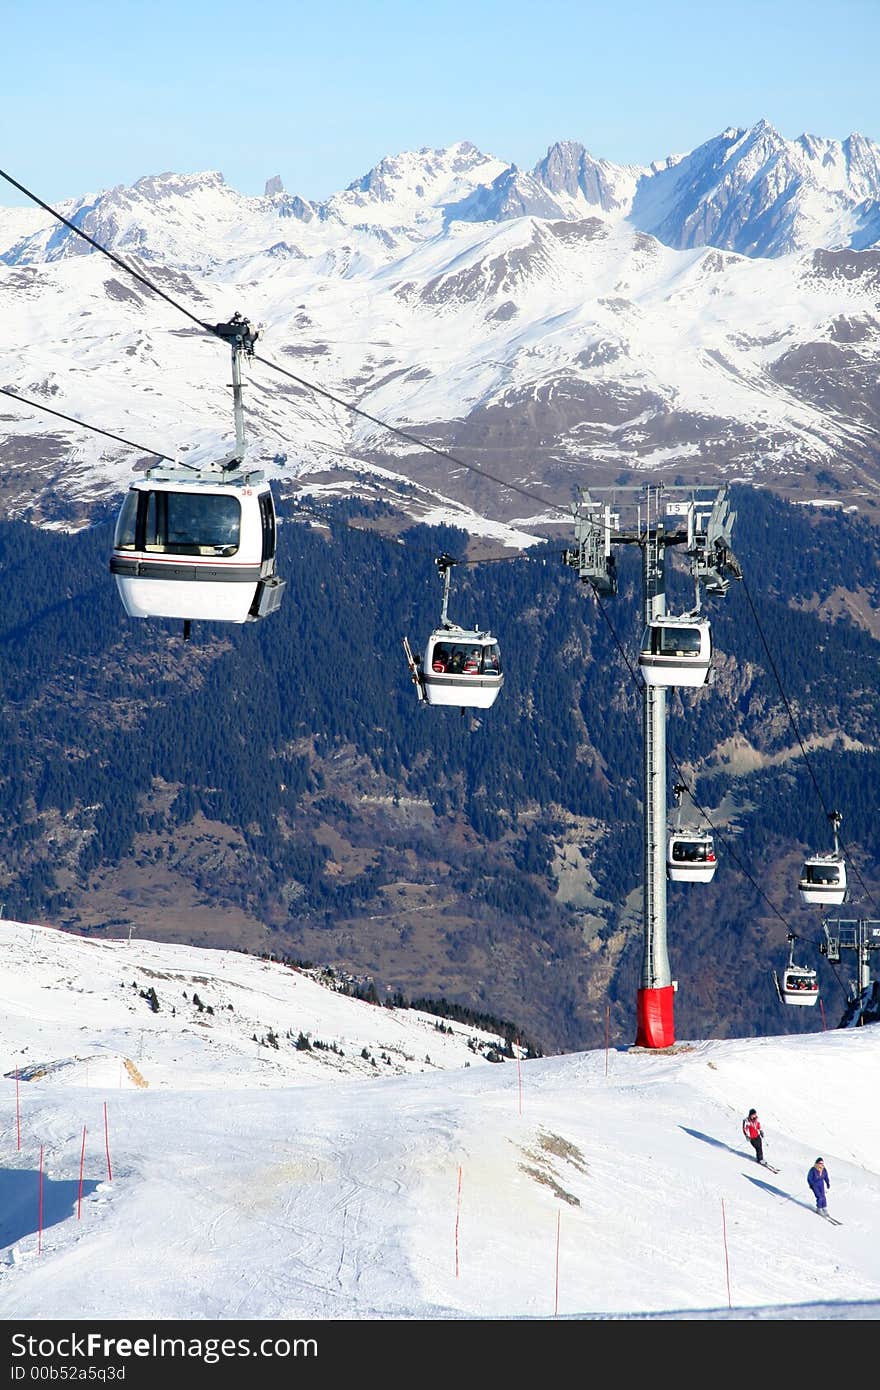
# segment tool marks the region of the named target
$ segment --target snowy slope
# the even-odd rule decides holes
[[[187,1089],[213,1089],[222,1074],[226,1084],[250,1086],[305,1084],[329,1077],[376,1076],[379,1055],[383,1071],[395,1075],[485,1062],[485,1052],[504,1043],[497,1036],[459,1024],[438,1029],[438,1018],[415,1010],[378,1007],[333,988],[333,977],[244,954],[138,941],[106,941],[77,937],[42,927],[0,925],[0,943],[5,967],[3,1044],[15,1037],[20,1076],[48,1069],[67,1085],[119,1083],[120,1049],[135,1040],[139,1063],[148,1055],[151,1088],[177,1088],[184,1074]],[[34,989],[53,1004],[47,1017],[31,1015]],[[86,1009],[100,1043],[77,1039]],[[295,1048],[300,1034],[327,1047]],[[154,1011],[144,996],[154,989],[159,1008]],[[75,1044],[75,1053],[64,1056],[64,1042]]]
[[[148,943],[82,940],[40,927],[3,922],[0,1111],[5,1156],[0,1245],[0,1315],[6,1320],[400,1319],[499,1318],[876,1319],[880,1304],[880,1118],[871,1100],[880,1077],[880,1030],[874,1027],[783,1038],[682,1042],[666,1054],[632,1050],[625,1039],[602,1052],[490,1065],[471,1053],[457,1024],[452,1038],[435,1030],[430,1019],[345,999],[284,966],[230,953]],[[429,1051],[433,1062],[342,1070],[329,1052],[319,1063],[285,1039],[278,1051],[245,1041],[247,1030],[273,1023],[369,1049]],[[844,1223],[834,1228],[815,1217],[804,1174],[820,1152],[831,1174],[830,1211]],[[757,1167],[740,1135],[740,1117],[757,1106],[779,1174]],[[151,983],[162,1004],[155,1015],[138,991]],[[206,1018],[191,1005],[195,993],[215,1008]],[[43,1225],[37,1216],[42,1152]],[[84,1129],[83,1189],[78,1188]]]

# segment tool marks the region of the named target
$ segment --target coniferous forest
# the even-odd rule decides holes
[[[108,936],[140,935],[257,950],[332,966],[389,991],[513,1021],[547,1053],[632,1041],[641,956],[641,698],[632,670],[641,628],[639,556],[619,555],[620,594],[600,603],[560,557],[570,535],[500,561],[454,566],[449,615],[462,625],[492,629],[501,646],[505,685],[493,708],[476,716],[417,704],[401,639],[420,651],[439,618],[442,592],[434,561],[443,551],[465,560],[469,537],[449,527],[403,526],[386,508],[353,501],[317,506],[279,498],[279,571],[288,583],[279,612],[248,625],[196,624],[187,643],[178,623],[127,618],[108,568],[114,513],[98,511],[90,528],[67,534],[14,521],[0,523],[0,722],[0,899],[3,915]],[[668,885],[668,927],[678,1038],[748,1036],[837,1026],[856,963],[830,966],[821,955],[821,913],[799,904],[796,878],[805,853],[833,847],[825,808],[840,808],[853,897],[839,915],[880,918],[880,706],[880,579],[878,533],[857,515],[790,506],[766,491],[737,487],[733,543],[745,580],[704,605],[713,623],[716,675],[713,686],[669,693],[669,787],[681,776],[718,832],[719,869],[711,885]],[[786,964],[790,930],[802,961],[820,969],[823,1009],[786,1009],[778,1002],[770,973]],[[668,607],[689,608],[693,591],[682,565],[668,572]]]

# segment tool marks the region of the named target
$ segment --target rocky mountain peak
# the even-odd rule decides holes
[[[711,245],[747,255],[776,256],[823,243],[826,247],[863,243],[868,226],[860,206],[880,193],[880,148],[861,140],[849,146],[807,135],[794,142],[787,140],[764,118],[748,129],[730,127],[666,168],[657,168],[638,184],[630,215],[635,225],[675,248]]]
[[[576,197],[580,186],[579,180],[585,160],[591,159],[585,147],[579,142],[569,140],[557,141],[549,147],[544,159],[537,163],[533,172],[547,188],[556,193],[563,192]]]
[[[502,221],[524,216],[555,218],[563,215],[559,205],[536,177],[511,165],[487,185],[480,185],[463,199],[446,205],[447,221]]]
[[[557,142],[548,148],[547,155],[534,167],[533,176],[552,193],[565,195],[574,199],[581,197],[591,206],[596,206],[607,212],[613,212],[626,207],[631,199],[635,182],[646,170],[612,164],[608,161],[595,159],[581,143],[566,140]]]
[[[366,195],[383,200],[393,199],[403,194],[428,200],[438,187],[451,178],[472,172],[492,162],[470,142],[464,141],[446,148],[424,147],[417,151],[406,151],[394,156],[385,156],[362,177],[348,185],[346,192]]]
[[[101,201],[112,200],[119,197],[129,197],[132,193],[151,201],[175,197],[184,197],[209,191],[223,190],[230,191],[222,173],[218,171],[204,171],[191,174],[181,174],[170,172],[142,177],[135,182],[130,189],[120,185],[99,197]]]

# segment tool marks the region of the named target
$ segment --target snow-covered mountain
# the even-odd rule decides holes
[[[246,198],[227,186],[219,172],[156,175],[63,205],[58,210],[102,244],[152,258],[205,267],[247,246],[266,250],[287,219],[306,225],[339,225],[374,234],[383,228],[388,246],[433,235],[454,220],[497,221],[528,215],[576,220],[595,214],[624,220],[673,247],[714,246],[748,255],[774,256],[811,249],[863,249],[880,239],[880,145],[857,133],[840,142],[807,134],[787,141],[765,120],[750,128],[729,128],[686,155],[668,156],[647,166],[619,165],[592,155],[580,142],[556,141],[530,172],[480,151],[466,140],[444,149],[423,149],[386,157],[347,188],[320,202],[286,193],[277,177],[268,181],[264,198]],[[21,208],[0,210],[0,247],[8,264],[29,264],[72,254],[88,254],[90,248],[42,211],[28,216]]]
[[[878,501],[877,398],[880,147],[856,134],[841,142],[806,136],[788,142],[763,121],[750,130],[729,129],[692,152],[642,167],[612,165],[571,140],[555,144],[530,173],[481,152],[468,142],[386,158],[361,179],[321,203],[286,193],[274,177],[262,198],[245,198],[214,173],[155,176],[65,205],[58,211],[206,323],[240,312],[264,326],[246,397],[252,457],[290,489],[350,486],[391,497],[419,518],[451,505],[466,529],[481,529],[473,510],[505,522],[562,520],[575,485],[658,474],[693,481],[730,476],[768,483],[806,499],[835,485],[844,501],[871,509]],[[0,352],[0,386],[161,452],[196,460],[229,447],[231,408],[223,348],[47,213],[0,208],[0,293],[6,330]],[[6,399],[0,417],[8,467],[1,485],[4,509],[49,513],[49,494],[86,499],[120,492],[138,454]],[[321,389],[463,458],[473,468],[460,470],[319,394]],[[480,468],[535,495],[537,504],[478,478]]]
[[[628,212],[635,224],[668,244],[680,248],[711,245],[749,255],[773,257],[817,247],[859,249],[875,244],[880,236],[880,146],[855,133],[843,142],[803,135],[796,141],[786,141],[764,120],[749,130],[730,128],[686,156],[640,180]]]
[[[4,1055],[25,1082],[50,1073],[65,1085],[139,1085],[132,1073],[149,1052],[151,1087],[174,1088],[176,1073],[184,1071],[189,1091],[216,1087],[217,1071],[245,1086],[307,1085],[319,1081],[423,1073],[430,1070],[496,1063],[514,1051],[499,1034],[371,997],[368,980],[357,981],[319,966],[295,965],[277,960],[269,949],[265,956],[139,940],[109,941],[0,920],[0,947],[4,968],[4,1019],[0,1027]],[[76,1036],[85,1017],[96,1034],[84,1044]],[[113,1055],[113,1038],[136,1052],[134,1057]],[[52,1002],[48,1011],[32,1011],[35,995]]]
[[[880,1068],[880,1029],[874,1026],[780,1038],[683,1041],[667,1053],[647,1052],[614,1037],[603,1051],[489,1063],[467,1044],[478,1033],[427,1016],[350,999],[279,963],[235,953],[149,942],[83,939],[44,927],[1,921],[4,1008],[0,1012],[0,1118],[5,1148],[0,1223],[0,1312],[8,1335],[33,1322],[147,1324],[190,1321],[192,1336],[214,1334],[211,1322],[273,1324],[289,1338],[294,1320],[653,1319],[676,1320],[875,1320],[880,1308],[880,1124],[873,1098]],[[820,1154],[830,1174],[829,1210],[839,1227],[817,1218],[805,1174]],[[741,1117],[757,1107],[774,1171],[758,1167],[741,1133]],[[311,1036],[311,1051],[295,1045],[302,1030]],[[363,1345],[351,1336],[352,1370]]]

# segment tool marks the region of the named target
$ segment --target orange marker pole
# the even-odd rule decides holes
[[[728,1307],[732,1307],[731,1298],[729,1264],[729,1260],[726,1233],[726,1224],[724,1202],[723,1196],[721,1199],[722,1221],[722,1232],[726,1275],[728,1302]]]
[[[461,1165],[459,1165],[458,1172],[457,1199],[455,1230],[455,1277],[459,1278],[459,1231],[461,1202],[462,1170]]]
[[[81,1156],[79,1178],[78,1203],[77,1210],[77,1219],[79,1220],[81,1216],[81,1209],[83,1182],[84,1158],[86,1136],[86,1127],[83,1125],[82,1137]]]
[[[108,1118],[107,1103],[104,1101],[105,1146],[107,1165],[108,1180],[112,1182],[112,1171],[109,1146],[109,1137]]]
[[[39,1173],[38,1200],[38,1253],[41,1253],[42,1245],[43,1205],[43,1156],[44,1152],[42,1144],[40,1148]]]

